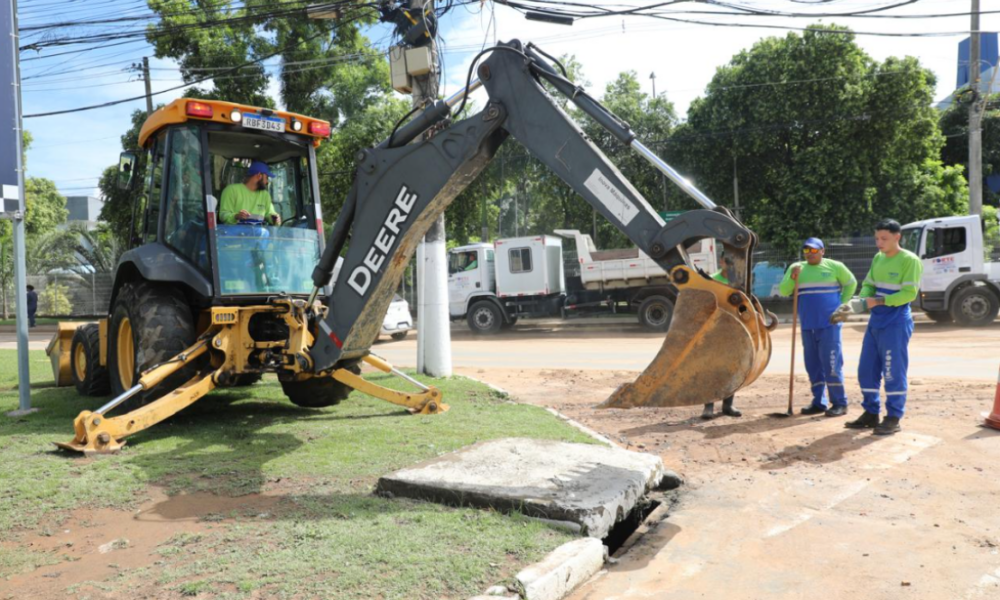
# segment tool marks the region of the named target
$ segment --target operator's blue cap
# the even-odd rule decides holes
[[[821,250],[825,248],[823,241],[821,239],[814,237],[810,237],[803,242],[803,248],[811,248]]]
[[[250,166],[247,173],[248,177],[254,176],[258,174],[265,174],[269,177],[273,177],[275,176],[271,173],[267,164],[261,161],[253,161]]]

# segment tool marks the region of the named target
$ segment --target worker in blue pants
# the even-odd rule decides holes
[[[916,255],[900,246],[901,226],[896,220],[887,219],[876,224],[876,244],[879,250],[863,283],[859,296],[865,299],[871,313],[862,348],[859,365],[858,376],[863,398],[864,414],[856,420],[846,423],[846,427],[853,429],[873,429],[876,435],[890,435],[900,431],[899,423],[904,414],[907,390],[908,346],[914,327],[909,305],[917,296],[922,272],[922,263]],[[884,378],[887,415],[880,423],[880,388]]]
[[[857,286],[856,278],[842,262],[825,258],[825,245],[821,239],[812,237],[803,242],[802,251],[805,260],[791,265],[779,285],[779,293],[784,296],[791,296],[798,286],[798,310],[802,333],[802,350],[812,392],[812,403],[799,411],[805,415],[824,414],[828,417],[841,417],[847,414],[848,403],[843,383],[843,360],[841,340],[841,324],[831,319],[842,305],[850,300]]]

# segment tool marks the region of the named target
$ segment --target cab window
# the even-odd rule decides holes
[[[186,126],[173,130],[169,156],[168,182],[165,209],[164,241],[203,270],[208,272],[208,256],[204,212],[204,189],[202,175],[202,152],[199,127]]]

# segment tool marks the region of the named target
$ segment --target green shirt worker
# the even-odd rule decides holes
[[[723,398],[721,414],[728,416],[737,418],[742,416],[742,412],[734,407],[734,395],[724,399]],[[714,407],[714,402],[705,403],[701,419],[708,420],[715,418]],[[711,275],[712,279],[729,286],[729,281],[722,270]]]
[[[900,246],[901,226],[896,220],[886,219],[876,224],[875,239],[879,251],[874,258],[859,295],[865,300],[871,312],[863,343],[859,364],[858,377],[863,397],[862,405],[865,411],[861,417],[844,425],[852,429],[873,429],[875,435],[890,435],[900,431],[899,423],[904,413],[907,392],[908,346],[914,327],[909,304],[917,297],[922,271],[922,263],[916,255]],[[884,378],[887,415],[880,423],[880,389]]]
[[[841,337],[841,323],[831,323],[830,319],[840,306],[850,301],[857,286],[857,280],[842,262],[824,258],[825,246],[821,239],[812,237],[803,242],[802,250],[805,261],[795,263],[787,270],[778,288],[781,296],[791,296],[798,280],[798,316],[801,327],[801,337],[804,362],[810,382],[813,399],[811,405],[801,409],[801,413],[807,415],[824,414],[829,417],[839,417],[847,414],[847,399],[844,386],[843,371],[843,355]]]
[[[261,161],[253,161],[250,166],[243,182],[230,184],[223,191],[220,203],[219,214],[219,221],[224,224],[236,224],[249,219],[254,215],[259,215],[276,225],[280,225],[281,221],[280,216],[275,210],[268,189],[269,178],[273,177],[267,164]]]

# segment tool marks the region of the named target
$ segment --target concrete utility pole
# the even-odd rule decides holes
[[[971,96],[971,101],[969,107],[969,158],[968,181],[970,194],[969,201],[969,215],[982,215],[982,132],[981,125],[984,106],[979,102],[980,90],[980,5],[979,0],[972,0],[971,15],[969,70],[969,77]]]
[[[742,220],[740,212],[738,180],[737,159],[735,153],[733,156],[733,183],[734,205],[734,214],[738,220]]]
[[[18,369],[19,409],[8,414],[14,416],[34,412],[30,405],[30,378],[28,354],[28,324],[25,255],[25,203],[23,161],[23,141],[19,65],[19,43],[16,0],[0,0],[0,34],[7,35],[7,43],[0,42],[0,217],[12,220],[13,227],[16,311],[16,326]]]
[[[418,347],[417,368],[420,373],[436,377],[446,377],[452,375],[452,361],[448,304],[448,281],[444,214],[431,225],[417,251],[418,301]],[[432,37],[429,47],[431,54],[431,67],[428,74],[412,77],[412,100],[414,108],[423,106],[425,102],[437,100],[439,90],[437,40]],[[411,0],[411,9],[433,11],[433,0]]]
[[[146,104],[147,110],[147,115],[151,115],[153,111],[153,106],[152,95],[148,57],[143,57],[143,63],[142,67],[143,71],[143,77],[145,85]]]

